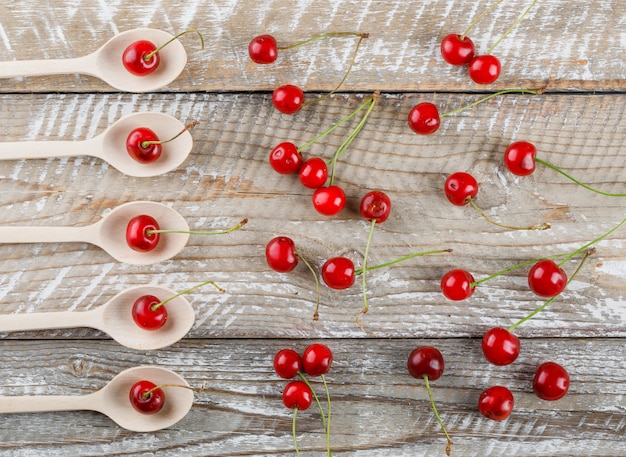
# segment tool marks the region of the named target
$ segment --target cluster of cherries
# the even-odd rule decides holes
[[[327,456],[332,457],[330,445],[330,419],[331,412],[330,397],[325,375],[329,372],[333,359],[332,350],[327,346],[320,343],[313,343],[307,347],[301,355],[293,349],[283,348],[275,354],[273,365],[276,374],[284,379],[291,380],[283,389],[282,398],[283,404],[288,408],[293,410],[293,419],[292,426],[294,445],[298,456],[300,455],[296,437],[296,420],[298,411],[307,410],[315,400],[320,413],[326,438]],[[325,392],[327,407],[325,412],[307,376],[321,378]],[[296,376],[300,379],[293,380]]]

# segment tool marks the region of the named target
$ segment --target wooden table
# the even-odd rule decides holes
[[[205,287],[186,296],[196,310],[196,324],[183,341],[166,349],[144,352],[123,348],[96,330],[82,329],[5,333],[0,341],[1,395],[83,395],[99,389],[118,372],[137,365],[157,365],[175,370],[196,387],[205,386],[188,415],[172,428],[149,434],[130,433],[95,411],[1,415],[0,456],[156,455],[189,456],[294,456],[291,413],[280,401],[285,382],[272,371],[273,355],[284,346],[301,351],[314,341],[331,347],[335,358],[327,379],[332,400],[332,451],[337,456],[391,456],[444,455],[445,439],[432,412],[423,382],[407,375],[407,355],[418,345],[435,345],[445,355],[445,374],[431,385],[439,411],[453,439],[452,455],[578,455],[593,456],[626,455],[626,365],[624,354],[626,331],[626,227],[596,245],[597,251],[564,292],[545,311],[517,329],[523,348],[517,362],[500,368],[486,362],[479,347],[483,333],[492,326],[508,326],[544,303],[527,289],[527,266],[485,283],[465,302],[451,302],[441,295],[439,281],[450,268],[466,268],[478,279],[521,262],[572,251],[611,229],[624,218],[626,200],[591,193],[541,165],[531,177],[514,177],[503,165],[503,150],[513,141],[528,140],[537,145],[539,156],[593,186],[612,193],[626,193],[624,130],[626,99],[626,2],[615,0],[586,2],[543,0],[495,50],[504,65],[500,80],[486,87],[470,82],[465,68],[451,67],[440,58],[439,43],[447,33],[461,33],[491,2],[441,1],[180,1],[54,2],[27,0],[0,5],[0,60],[71,58],[93,51],[116,33],[135,27],[154,27],[173,33],[198,28],[207,42],[203,50],[193,33],[181,37],[190,60],[178,80],[156,93],[124,94],[91,77],[77,75],[3,79],[0,106],[3,141],[83,140],[100,133],[123,115],[146,110],[167,113],[186,123],[195,120],[193,153],[179,169],[157,178],[131,178],[93,157],[0,162],[0,220],[3,225],[78,226],[96,222],[118,204],[138,200],[160,201],[178,210],[195,230],[222,229],[247,216],[249,223],[239,231],[224,236],[192,236],[186,248],[172,260],[149,266],[122,265],[94,246],[82,243],[1,245],[0,303],[4,314],[93,309],[127,287],[154,283],[179,291],[209,279],[219,282],[226,294]],[[295,176],[277,175],[268,164],[268,152],[281,141],[306,142],[347,115],[375,90],[382,92],[367,123],[338,163],[337,180],[349,197],[345,210],[336,217],[322,217],[311,206],[311,191],[302,187]],[[451,248],[451,254],[421,257],[367,273],[369,308],[360,328],[354,320],[363,303],[360,280],[349,290],[335,291],[322,285],[320,321],[311,320],[317,293],[313,277],[302,263],[290,274],[277,274],[266,265],[264,246],[273,236],[288,235],[317,271],[330,256],[345,255],[362,266],[369,225],[357,212],[361,197],[371,189],[383,189],[393,201],[390,219],[376,227],[367,263],[375,265],[421,250]],[[270,92],[281,84],[298,84],[311,99],[332,89],[342,77],[354,50],[354,39],[327,39],[281,54],[274,65],[261,66],[249,61],[246,45],[255,34],[272,33],[284,44],[323,32],[344,30],[370,32],[340,93],[289,117],[274,110]],[[507,231],[488,223],[469,207],[450,206],[442,191],[445,178],[455,171],[471,172],[481,185],[476,201],[490,217],[511,224],[552,223],[550,231]],[[407,114],[416,103],[429,100],[447,112],[504,88],[544,88],[550,82],[543,95],[508,94],[444,119],[438,133],[417,136],[407,127]],[[564,365],[572,377],[568,395],[557,402],[540,401],[531,391],[535,367],[549,359]],[[470,33],[479,51],[485,52],[530,3],[503,2]],[[514,413],[503,423],[482,418],[476,407],[479,394],[496,383],[510,387],[516,398]],[[325,455],[324,434],[317,409],[298,414],[298,442],[303,456]],[[304,152],[329,159],[356,123],[348,122]],[[581,258],[576,256],[563,267],[571,275]],[[322,394],[318,377],[312,384]]]

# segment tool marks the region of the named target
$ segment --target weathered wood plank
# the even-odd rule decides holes
[[[205,37],[206,46],[203,51],[196,36],[188,35],[182,38],[189,55],[189,63],[183,74],[165,91],[235,91],[272,90],[281,84],[294,83],[309,91],[330,90],[341,80],[353,53],[354,40],[326,40],[292,52],[285,52],[274,65],[262,67],[251,62],[247,54],[247,44],[256,34],[275,33],[280,43],[287,44],[324,32],[353,30],[369,32],[372,36],[362,44],[357,63],[345,86],[346,90],[367,91],[377,89],[389,91],[454,91],[485,90],[469,80],[465,69],[449,67],[439,55],[440,40],[448,33],[462,33],[477,16],[494,2],[437,1],[432,2],[388,0],[335,2],[331,0],[202,2],[190,0],[183,5],[173,0],[117,2],[61,1],[48,3],[42,8],[39,0],[25,0],[0,6],[1,30],[0,60],[70,58],[92,52],[118,32],[137,27],[161,28],[171,33],[197,28]],[[520,24],[496,49],[495,53],[503,62],[503,75],[493,87],[538,87],[553,77],[553,87],[568,90],[625,90],[624,39],[620,33],[626,5],[620,0],[563,3],[557,0],[546,0],[537,3]],[[88,76],[62,76],[3,80],[1,90],[6,92],[55,91],[111,91],[110,87]],[[478,52],[485,53],[531,2],[503,2],[471,32]]]
[[[146,110],[163,111],[184,121],[197,120],[193,153],[180,169],[159,178],[127,178],[97,159],[80,158],[0,162],[0,222],[7,225],[84,225],[98,221],[112,207],[131,200],[155,200],[174,206],[195,229],[225,228],[248,216],[250,223],[242,230],[227,236],[192,236],[188,246],[170,262],[144,267],[118,264],[98,248],[83,244],[0,245],[4,273],[0,280],[0,301],[3,313],[91,309],[126,287],[151,283],[179,290],[213,278],[229,291],[198,290],[189,296],[197,310],[197,324],[190,336],[269,337],[366,336],[353,321],[362,306],[361,285],[339,292],[322,287],[321,321],[311,322],[316,297],[313,277],[302,264],[291,274],[276,274],[265,265],[264,245],[279,233],[294,238],[301,253],[319,269],[327,258],[345,254],[361,264],[369,229],[358,213],[358,201],[369,189],[380,188],[390,193],[394,207],[390,219],[376,229],[370,254],[370,266],[425,249],[454,248],[454,253],[413,260],[367,274],[371,310],[365,319],[369,333],[381,336],[478,336],[490,325],[511,323],[543,303],[525,289],[527,267],[485,284],[465,304],[445,301],[437,286],[442,275],[451,268],[468,268],[478,279],[525,260],[572,251],[607,231],[624,217],[624,203],[618,198],[603,197],[579,188],[548,169],[539,168],[530,178],[513,178],[502,165],[502,152],[512,140],[529,139],[537,144],[540,155],[594,186],[613,192],[624,192],[626,181],[621,123],[625,104],[622,96],[507,96],[443,121],[442,131],[428,137],[415,136],[406,125],[406,112],[425,96],[382,96],[367,125],[340,160],[336,177],[350,199],[342,215],[329,219],[315,213],[310,203],[310,194],[294,177],[277,175],[266,162],[269,150],[284,139],[302,144],[358,106],[361,96],[337,96],[291,118],[276,114],[265,95],[51,95],[0,96],[0,122],[6,126],[6,140],[80,140],[98,134],[124,113]],[[625,229],[599,244],[597,253],[561,298],[519,331],[546,336],[624,335],[624,243]],[[446,202],[441,188],[448,173],[462,170],[475,174],[482,188],[476,201],[495,219],[518,225],[549,221],[554,228],[538,233],[512,232],[489,225],[468,207],[456,208]],[[307,152],[329,158],[354,124],[340,128]],[[426,98],[453,108],[476,98],[468,95],[438,95]],[[43,333],[45,338],[99,334],[80,332]],[[571,273],[577,262],[569,262],[566,269]]]
[[[431,386],[441,414],[454,440],[453,455],[502,455],[503,451],[515,456],[536,455],[618,455],[625,422],[624,405],[626,365],[612,362],[622,357],[623,339],[522,339],[523,351],[518,361],[509,367],[495,367],[483,361],[477,339],[426,340],[422,339],[394,340],[325,340],[334,353],[334,363],[327,377],[332,401],[332,444],[335,455],[392,455],[397,456],[444,455],[445,440],[432,413],[423,384],[407,375],[406,360],[411,350],[420,345],[436,345],[446,359],[446,373]],[[4,380],[0,386],[0,395],[86,394],[101,387],[120,370],[140,364],[158,364],[173,369],[198,388],[206,381],[206,391],[197,394],[193,410],[175,427],[151,434],[133,434],[115,427],[108,418],[91,412],[2,415],[0,456],[26,456],[44,452],[48,455],[174,455],[178,456],[293,455],[290,411],[284,408],[279,397],[287,381],[278,378],[271,368],[274,353],[283,346],[302,351],[312,341],[248,340],[191,340],[168,349],[143,354],[122,350],[114,344],[90,341],[55,342],[55,351],[49,351],[49,342],[0,342],[0,357]],[[558,402],[546,402],[536,399],[531,387],[534,368],[545,360],[555,360],[568,368],[572,381],[568,395]],[[496,384],[507,385],[514,393],[517,403],[512,417],[500,424],[483,418],[476,410],[477,397],[484,388]],[[323,455],[324,443],[319,412],[313,408],[298,415],[299,443],[304,455]],[[323,397],[323,390],[318,378],[312,381]]]

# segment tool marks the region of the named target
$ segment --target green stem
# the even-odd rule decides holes
[[[317,300],[313,318],[314,321],[317,321],[319,318],[320,294],[321,296],[320,287],[320,282],[318,276],[316,272],[310,263],[303,257],[296,253],[296,256],[306,265],[309,270],[313,275],[316,284]]]
[[[341,155],[354,139],[363,128],[373,108],[380,93],[376,91],[369,101],[369,106],[366,112],[361,120],[346,139],[345,139],[336,152],[330,163],[331,165],[331,171],[330,176],[329,185],[333,185],[334,179],[335,169],[337,161]]]
[[[537,95],[543,93],[544,90],[518,89],[506,89],[488,95],[469,104],[464,106],[444,113],[439,116],[444,117],[452,115],[477,105],[488,100],[497,96],[509,93],[517,93]]]
[[[371,222],[370,228],[366,244],[364,255],[363,266],[361,270],[362,287],[363,293],[363,298],[364,306],[360,314],[363,314],[367,312],[369,307],[367,297],[366,277],[367,267],[367,261],[369,253],[369,247],[370,247],[375,225],[376,225],[376,219],[374,218]]]
[[[308,386],[312,393],[315,401],[318,407],[321,417],[323,425],[324,431],[328,430],[327,420],[320,402],[318,397],[315,391],[309,381],[304,375],[301,371],[298,371],[298,375],[304,383]]]
[[[149,53],[144,56],[144,60],[148,61],[157,53],[172,42],[177,39],[181,36],[188,33],[195,33],[199,36],[203,50],[204,48],[204,41],[203,37],[199,31],[194,29],[192,29],[180,33],[176,35],[166,42],[153,51]]]
[[[331,414],[331,401],[328,386],[324,374],[322,374],[321,377],[324,387],[327,400],[327,419],[325,433],[326,433],[326,437],[327,453],[328,457],[332,457],[332,454],[330,444],[330,436]]]
[[[279,50],[284,50],[293,49],[310,43],[321,39],[331,37],[350,36],[364,38],[370,37],[368,33],[352,32],[329,32],[327,33],[319,34],[304,40],[295,43],[287,46],[278,47]]]
[[[486,220],[490,223],[499,227],[511,230],[545,230],[550,228],[552,226],[548,223],[542,223],[532,226],[528,226],[524,227],[507,225],[496,221],[485,214],[483,210],[476,204],[473,198],[469,197],[466,199],[474,209]]]
[[[423,376],[430,401],[432,409],[448,441],[446,449],[446,454],[450,456],[450,448],[453,443],[437,410],[432,394],[429,383],[428,375],[423,375]]]
[[[519,326],[529,320],[537,314],[542,311],[553,302],[558,295],[552,297],[548,300],[541,306],[514,324],[510,326],[507,330],[511,332]],[[592,254],[592,250],[588,250],[578,266],[567,282],[567,286],[572,281],[582,268],[588,258]]]
[[[499,0],[490,7],[481,13],[470,25],[461,36],[461,40],[464,40],[466,36],[480,21],[485,16],[489,13],[499,4],[504,0]]]
[[[146,235],[150,236],[149,235],[157,233],[182,233],[194,235],[212,235],[227,234],[237,230],[242,227],[249,221],[245,218],[234,226],[228,229],[219,231],[190,231],[162,229],[154,230],[146,230]]]
[[[539,258],[522,262],[512,266],[499,271],[493,274],[479,280],[470,283],[470,287],[475,287],[496,277],[500,276],[509,272],[528,265],[533,264],[539,261],[544,260],[559,258],[568,255],[566,254],[556,254],[556,255]]]
[[[582,246],[578,249],[569,254],[568,253],[558,266],[560,267],[570,259],[579,253],[611,235],[626,223],[626,218],[610,230],[604,234],[597,238]]]
[[[599,190],[587,185],[576,179],[562,170],[551,164],[541,159],[535,158],[535,162],[542,164],[547,167],[559,173],[570,180],[586,189],[605,196],[618,197],[626,197],[626,193],[609,193]]]
[[[491,47],[486,54],[488,55],[492,53],[493,51],[506,36],[517,26],[530,10],[535,4],[538,0],[533,0],[531,4],[527,8],[509,28]]]
[[[181,131],[174,136],[166,140],[160,141],[152,141],[150,140],[141,142],[141,146],[142,148],[146,148],[154,144],[164,144],[173,141],[185,132],[191,129],[197,125],[199,121],[195,121],[191,123],[186,125]]]
[[[292,431],[294,446],[296,453],[297,456],[300,457],[300,452],[298,447],[296,429],[296,421],[298,408],[296,405],[293,410]]]
[[[219,286],[213,281],[207,281],[196,285],[176,294],[160,302],[151,306],[151,310],[155,311],[159,308],[175,298],[199,288],[209,284],[213,285],[216,289],[222,293],[226,291]]]
[[[399,258],[392,261],[377,265],[373,266],[367,267],[366,271],[370,271],[390,266],[412,258],[417,257],[433,254],[442,253],[447,253],[452,252],[452,249],[442,249],[440,250],[436,250],[426,251],[410,254]],[[364,270],[362,268],[355,271],[355,275],[362,274]]]

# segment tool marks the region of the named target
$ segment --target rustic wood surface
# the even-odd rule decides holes
[[[461,31],[492,2],[350,1],[127,1],[105,2],[24,0],[0,5],[0,61],[75,57],[93,51],[117,32],[146,25],[173,33],[194,28],[205,36],[205,50],[192,33],[181,38],[190,60],[178,80],[154,94],[122,94],[88,75],[4,79],[0,88],[0,119],[4,141],[83,140],[97,135],[126,113],[160,111],[185,122],[196,121],[193,152],[180,169],[156,178],[130,178],[95,157],[0,161],[0,221],[1,225],[70,226],[93,224],[119,204],[136,200],[161,201],[181,212],[193,230],[222,229],[249,217],[245,228],[225,236],[192,236],[186,248],[174,259],[147,267],[119,264],[97,247],[81,243],[0,244],[0,313],[91,310],[127,287],[155,283],[178,291],[210,279],[227,290],[222,294],[210,288],[193,291],[187,297],[196,310],[196,323],[185,340],[169,348],[142,353],[121,347],[92,328],[2,333],[0,395],[79,395],[93,392],[126,367],[151,364],[173,369],[197,387],[206,384],[188,416],[170,429],[148,434],[126,432],[100,413],[85,412],[0,415],[0,456],[159,455],[186,456],[294,456],[290,413],[279,399],[285,382],[272,371],[272,357],[282,346],[302,350],[313,341],[323,341],[333,349],[335,360],[328,378],[333,404],[332,433],[333,456],[389,456],[444,455],[445,441],[421,383],[407,375],[406,358],[414,347],[426,344],[438,346],[446,359],[446,373],[433,384],[433,394],[454,441],[451,455],[466,456],[616,456],[625,455],[626,227],[596,245],[597,252],[553,305],[517,330],[523,350],[517,362],[504,368],[487,364],[480,351],[480,337],[492,325],[509,325],[544,303],[527,290],[525,267],[482,285],[467,302],[448,302],[438,289],[441,276],[451,268],[467,268],[478,278],[530,259],[572,251],[611,229],[624,218],[626,200],[592,194],[542,166],[528,178],[513,177],[504,167],[501,154],[510,142],[525,139],[537,144],[539,156],[605,192],[626,193],[625,146],[626,68],[625,1],[540,1],[496,50],[503,62],[503,74],[494,86],[472,84],[463,69],[444,64],[437,49],[444,35]],[[336,180],[348,193],[348,206],[338,217],[324,218],[312,209],[310,194],[293,176],[278,175],[267,165],[268,152],[282,140],[303,144],[351,112],[375,90],[382,91],[367,124],[339,161]],[[387,191],[394,206],[389,220],[376,227],[367,262],[373,266],[416,251],[450,248],[452,253],[417,258],[367,274],[369,310],[360,329],[354,319],[364,303],[359,283],[344,292],[321,287],[320,321],[311,320],[317,293],[311,273],[301,264],[290,274],[274,273],[264,261],[266,241],[279,234],[293,237],[300,253],[318,269],[329,256],[346,255],[362,266],[369,225],[358,214],[359,199],[372,188]],[[247,42],[258,33],[273,33],[284,43],[332,30],[358,30],[370,33],[341,92],[290,117],[273,109],[270,90],[283,83],[296,83],[314,98],[339,82],[352,54],[354,41],[335,38],[283,53],[273,66],[256,66],[247,56]],[[541,88],[549,84],[543,95],[508,94],[442,120],[441,130],[429,137],[417,136],[406,125],[407,114],[415,103],[431,100],[447,112],[504,87]],[[441,192],[447,174],[470,171],[481,184],[476,202],[494,219],[521,226],[549,221],[553,228],[540,232],[507,231],[489,224],[469,207],[451,207]],[[531,386],[535,366],[550,359],[567,367],[573,381],[567,397],[554,403],[537,400]],[[478,49],[485,51],[527,6],[504,1],[471,32]],[[517,404],[509,420],[499,423],[482,418],[475,407],[481,390],[497,383],[512,389]],[[320,415],[313,409],[299,414],[298,435],[302,456],[326,455]],[[357,122],[348,122],[305,152],[329,158]],[[570,274],[576,269],[578,257],[565,265]]]

